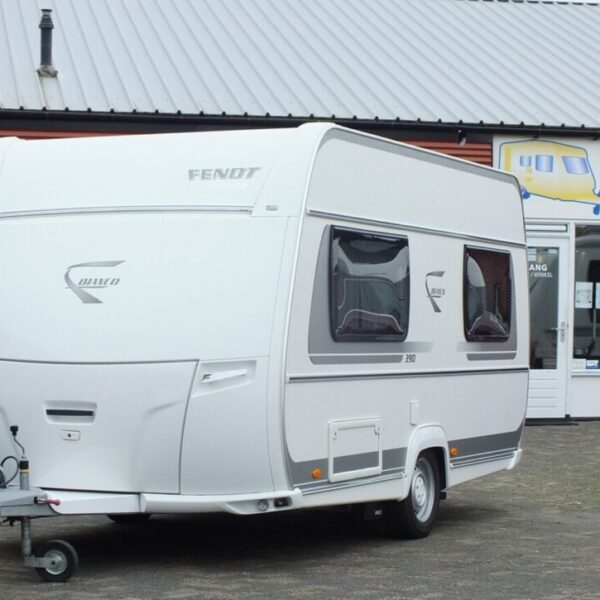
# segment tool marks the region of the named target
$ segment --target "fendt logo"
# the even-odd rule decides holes
[[[209,181],[222,180],[234,180],[251,179],[262,167],[230,167],[226,168],[188,169],[188,178],[190,181],[201,180]]]
[[[99,261],[75,264],[70,266],[65,273],[64,278],[68,288],[85,304],[100,304],[104,302],[85,290],[88,289],[100,289],[117,286],[120,282],[120,278],[116,277],[102,277],[92,278],[88,277],[82,278],[76,283],[71,279],[70,274],[72,270],[83,268],[106,268],[115,267],[125,262],[122,260],[118,261]]]
[[[425,284],[427,295],[433,307],[434,312],[438,313],[442,311],[438,304],[435,300],[441,298],[445,295],[445,288],[441,287],[429,287],[429,278],[432,277],[439,278],[444,277],[445,271],[434,271],[426,274],[426,279]]]

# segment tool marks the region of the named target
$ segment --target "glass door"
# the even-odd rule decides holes
[[[592,370],[596,372],[600,369],[600,227],[591,225],[580,225],[576,227],[575,252],[575,295],[573,325],[573,365],[575,369],[588,371]]]
[[[527,250],[528,262],[530,309],[530,376],[527,418],[563,418],[566,414],[567,348],[567,291],[568,279],[567,275],[568,239],[533,238],[529,237]]]

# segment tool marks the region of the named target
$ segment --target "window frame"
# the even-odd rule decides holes
[[[469,245],[465,244],[463,248],[463,331],[466,342],[489,343],[508,342],[511,336],[512,331],[514,308],[514,273],[512,261],[512,253],[509,251],[486,247]],[[468,302],[467,304],[469,282],[467,274],[467,267],[468,259],[471,258],[477,262],[475,258],[469,254],[469,250],[473,250],[487,252],[507,256],[508,258],[508,267],[509,279],[508,284],[510,292],[510,300],[508,318],[506,322],[502,320],[503,324],[507,325],[507,333],[500,335],[493,335],[469,334],[468,325],[469,320],[468,315]],[[498,318],[497,312],[487,311],[489,312]],[[485,288],[487,294],[487,284]]]
[[[343,226],[331,225],[329,234],[328,265],[327,274],[328,278],[329,310],[328,320],[331,337],[336,344],[347,343],[402,343],[408,338],[410,319],[410,247],[408,235],[399,235],[364,229],[357,229]],[[404,242],[404,247],[408,249],[407,279],[406,320],[406,327],[403,335],[369,333],[371,334],[350,334],[342,336],[336,333],[337,311],[334,279],[333,274],[334,263],[333,244],[337,232],[351,233],[358,237],[375,239],[390,242]]]

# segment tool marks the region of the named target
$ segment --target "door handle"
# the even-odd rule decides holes
[[[550,332],[555,333],[559,333],[560,335],[560,342],[564,342],[566,338],[566,330],[567,326],[565,321],[561,321],[558,327],[553,327],[548,329],[547,331]]]
[[[564,342],[566,338],[566,328],[567,326],[565,321],[561,321],[559,326],[560,340],[562,342]]]
[[[248,374],[248,369],[239,369],[237,370],[225,371],[212,373],[208,373],[203,376],[200,382],[202,384],[206,384],[225,380],[234,378],[241,377]]]

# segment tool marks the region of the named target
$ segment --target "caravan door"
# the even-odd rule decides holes
[[[534,237],[530,235],[528,239],[528,257],[531,327],[530,332],[530,373],[527,418],[564,418],[567,412],[566,405],[567,369],[568,365],[567,347],[568,331],[567,332],[568,278],[567,273],[568,239]]]

